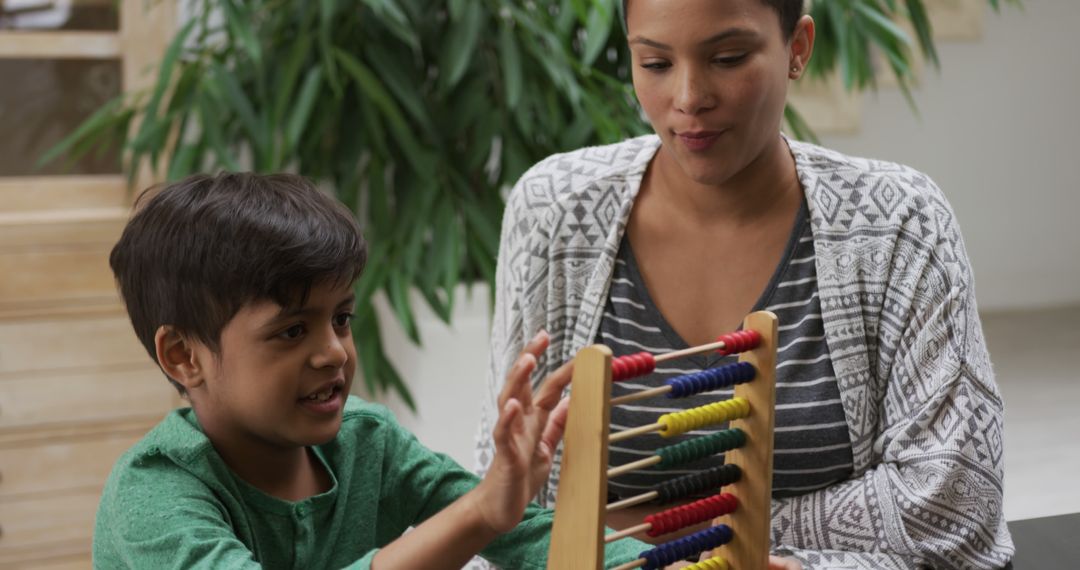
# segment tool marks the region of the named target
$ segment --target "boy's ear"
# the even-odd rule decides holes
[[[183,386],[189,392],[203,383],[203,368],[196,354],[194,343],[170,325],[161,325],[155,333],[155,344],[157,360],[165,374]]]

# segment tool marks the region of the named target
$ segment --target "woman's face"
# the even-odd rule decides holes
[[[795,65],[800,71],[805,64],[799,52],[810,53],[804,42],[808,18],[801,21],[793,42],[784,39],[777,12],[759,0],[631,0],[627,8],[628,41],[632,54],[635,93],[656,133],[661,137],[666,158],[673,159],[687,176],[701,184],[722,185],[741,172],[777,140],[786,97],[787,83]]]

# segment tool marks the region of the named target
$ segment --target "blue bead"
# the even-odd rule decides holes
[[[749,362],[740,362],[716,368],[685,375],[668,380],[666,384],[671,387],[671,391],[667,394],[667,398],[679,398],[740,384],[753,379],[757,372]]]

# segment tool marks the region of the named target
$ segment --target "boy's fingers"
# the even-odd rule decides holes
[[[569,398],[563,398],[549,417],[542,436],[541,441],[548,446],[549,450],[555,450],[564,433],[568,416]]]
[[[548,346],[549,338],[546,331],[541,330],[527,343],[507,374],[504,387],[499,396],[498,404],[500,409],[507,399],[512,396],[520,398],[522,386],[529,386],[528,379],[535,368],[538,360]],[[531,401],[531,393],[527,396]]]
[[[500,410],[509,398],[519,398],[522,393],[529,390],[529,377],[536,366],[536,359],[534,355],[527,353],[523,353],[518,358],[510,369],[498,401],[499,408]]]
[[[532,354],[538,358],[547,348],[549,341],[549,334],[541,328],[526,345],[523,350],[523,352]]]
[[[573,366],[573,362],[569,361],[561,366],[547,377],[538,389],[534,399],[535,405],[545,410],[549,410],[555,407],[558,403],[563,393],[572,380]]]
[[[507,446],[512,446],[513,438],[514,426],[521,414],[521,404],[515,399],[511,399],[500,407],[500,414],[494,430],[493,437],[495,441],[497,451],[514,451]]]

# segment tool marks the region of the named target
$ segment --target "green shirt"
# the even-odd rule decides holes
[[[408,529],[440,511],[475,486],[479,479],[446,456],[428,450],[398,424],[386,409],[350,396],[344,412],[341,430],[333,441],[313,449],[332,477],[333,487],[325,493],[296,502],[277,499],[240,480],[225,464],[201,429],[191,409],[175,410],[118,460],[107,481],[97,514],[93,551],[94,568],[295,568],[302,569],[369,568],[377,549],[395,540]],[[517,528],[491,542],[481,555],[506,569],[545,568],[553,512],[531,504]],[[607,546],[607,563],[613,565],[632,560],[649,546],[634,540],[622,540]]]

